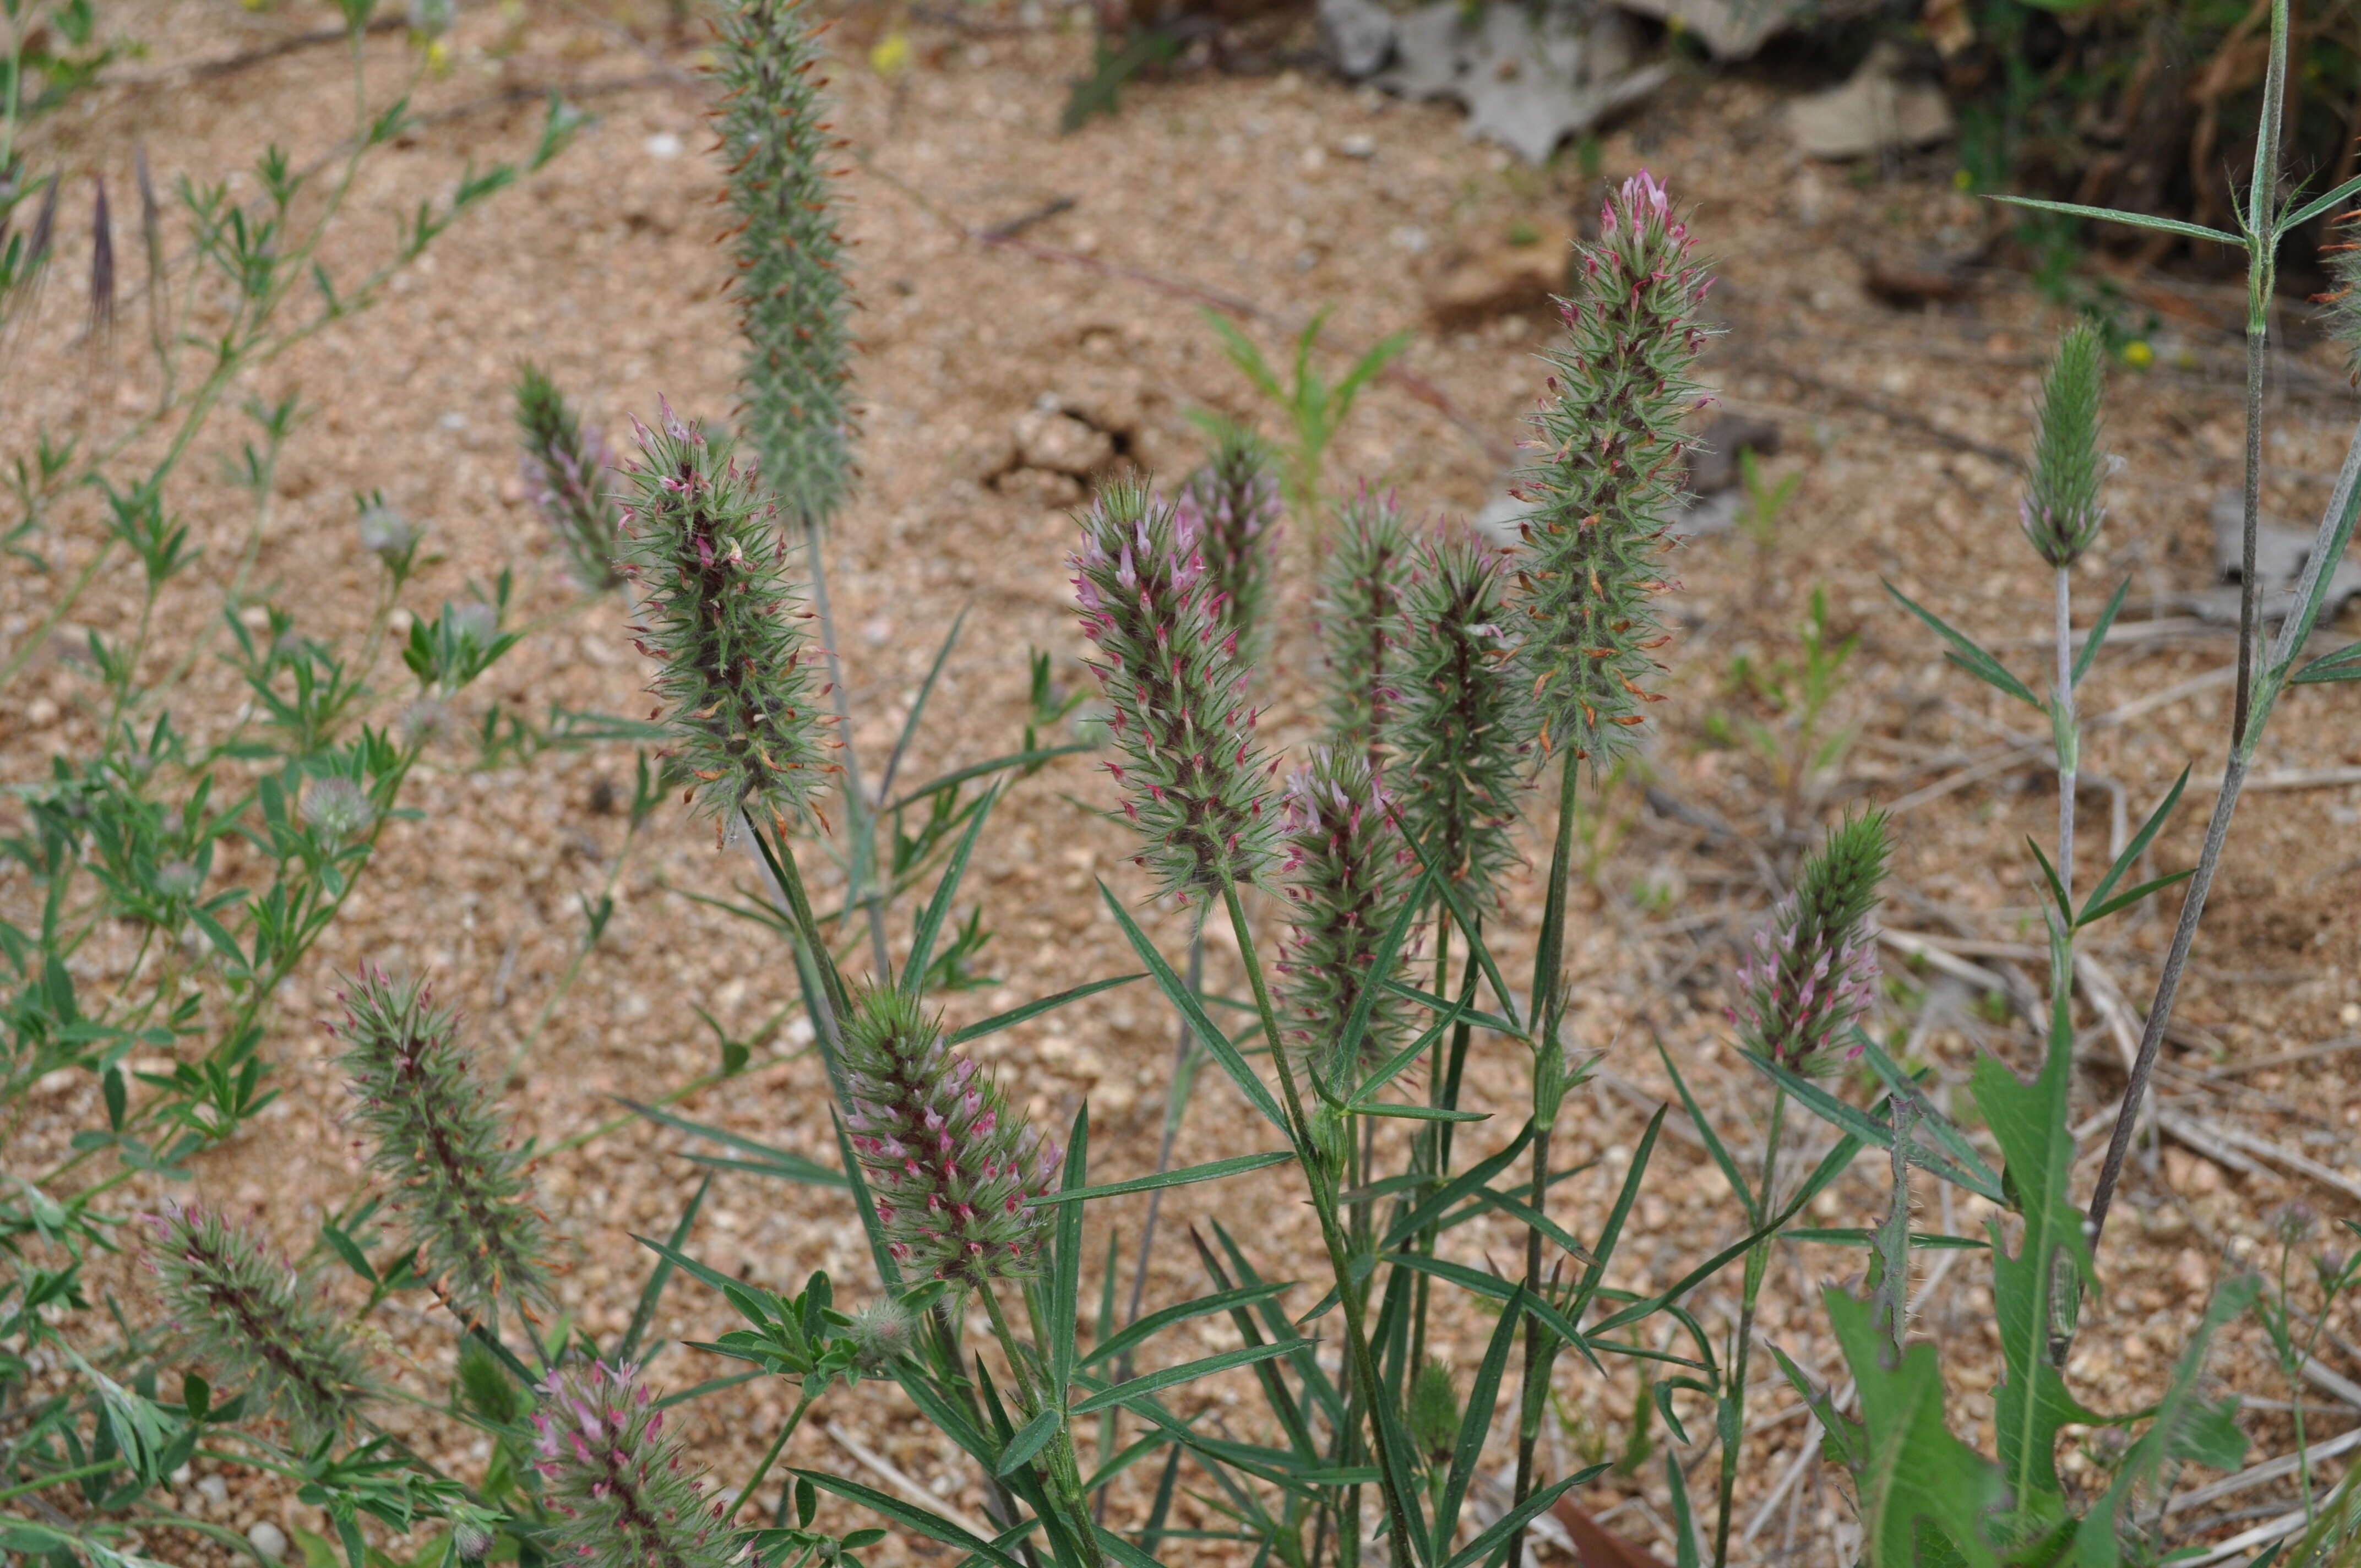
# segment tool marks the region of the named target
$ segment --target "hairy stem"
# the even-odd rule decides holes
[[[2074,842],[2077,780],[2079,770],[2079,729],[2073,678],[2070,568],[2061,564],[2054,569],[2056,674],[2053,723],[2059,755],[2059,817],[2057,869],[2061,884],[2070,896],[2074,884]]]
[[[1735,1486],[1743,1446],[1744,1415],[1751,1343],[1761,1288],[1767,1272],[1773,1239],[1766,1237],[1747,1253],[1741,1287],[1741,1310],[1728,1373],[1720,1422],[1721,1447],[1714,1542],[1714,1568],[1725,1568],[1734,1507]],[[1777,1166],[1784,1129],[1785,1091],[1774,1088],[1766,1134],[1759,1215],[1766,1217],[1775,1213]]]

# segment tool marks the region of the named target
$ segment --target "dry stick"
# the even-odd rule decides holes
[[[984,247],[1005,248],[1042,260],[1070,266],[1104,277],[1137,283],[1160,293],[1210,306],[1229,316],[1269,322],[1290,334],[1300,334],[1304,320],[1261,306],[1249,299],[1188,280],[1169,278],[1144,269],[1104,260],[1080,252],[1019,237],[1020,224],[978,229],[957,219],[912,185],[876,165],[865,151],[857,156],[858,167],[901,194],[961,239]],[[1440,413],[1471,440],[1491,461],[1504,467],[1514,461],[1514,453],[1492,438],[1485,425],[1463,411],[1439,386],[1402,367],[1398,358],[1388,363],[1377,377]],[[1323,330],[1313,340],[1321,346],[1357,359],[1363,349]]]
[[[2342,560],[2361,505],[2361,425],[2357,425],[2294,595],[2294,604],[2272,648],[2262,691],[2245,736],[2233,749],[2147,1017],[2129,1084],[2084,1224],[2093,1249],[2103,1232],[2142,1101],[2177,998],[2178,990],[2253,756],[2292,662],[2315,626],[2331,565]]]

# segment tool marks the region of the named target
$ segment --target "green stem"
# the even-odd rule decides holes
[[[2262,430],[2268,360],[2268,312],[2275,282],[2279,158],[2285,91],[2290,0],[2272,0],[2268,57],[2246,219],[2248,247],[2246,417],[2242,516],[2240,631],[2232,740],[2234,746],[2245,740],[2251,718],[2256,661],[2261,631],[2257,565]]]
[[[868,885],[874,874],[875,817],[864,790],[856,754],[848,693],[839,656],[818,522],[806,519],[805,532],[809,576],[838,720],[851,849],[846,903],[864,902],[874,967],[881,983],[890,981],[892,973],[881,901],[871,894]]]
[[[1741,1288],[1741,1311],[1720,1414],[1721,1449],[1714,1544],[1714,1568],[1725,1568],[1744,1428],[1744,1412],[1752,1336],[1761,1288],[1766,1274],[1773,1239],[1766,1237],[1747,1253]],[[1767,1128],[1758,1219],[1776,1213],[1776,1179],[1786,1096],[1784,1089],[1774,1089]]]
[[[735,1519],[768,1474],[816,1398],[818,1393],[807,1383],[794,1409],[759,1464],[754,1473],[723,1515],[725,1523]]]
[[[1379,1421],[1382,1391],[1365,1329],[1367,1283],[1354,1281],[1349,1246],[1338,1221],[1334,1186],[1307,1120],[1235,880],[1224,881],[1224,899],[1279,1083],[1284,1107],[1338,1288],[1339,1305],[1345,1322],[1347,1364],[1371,1421]],[[1408,1504],[1415,1479],[1398,1472],[1394,1455],[1379,1432],[1371,1436],[1381,1475],[1392,1562],[1402,1568],[1416,1562]],[[1339,1529],[1354,1530],[1354,1521],[1345,1520]]]

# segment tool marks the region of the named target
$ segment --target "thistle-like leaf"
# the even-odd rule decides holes
[[[356,1418],[368,1393],[364,1354],[343,1319],[302,1274],[270,1254],[253,1234],[207,1211],[173,1207],[157,1216],[150,1260],[172,1321],[194,1358],[250,1385],[306,1446],[344,1429]]]
[[[1214,899],[1225,884],[1261,883],[1274,866],[1278,817],[1266,808],[1271,769],[1255,741],[1255,711],[1246,700],[1246,670],[1237,657],[1235,633],[1224,625],[1194,521],[1133,484],[1104,487],[1082,521],[1082,546],[1071,559],[1083,630],[1100,654],[1093,663],[1112,708],[1110,722],[1123,762],[1105,764],[1126,794],[1124,810],[1145,840],[1139,861],[1168,892]]]
[[[1290,930],[1279,960],[1279,1018],[1319,1072],[1333,1080],[1390,1058],[1401,1046],[1411,1019],[1410,1003],[1376,971],[1378,949],[1400,912],[1417,865],[1394,820],[1392,803],[1358,751],[1323,750],[1289,778],[1285,798],[1286,879]],[[1356,1062],[1339,1062],[1336,1050],[1357,1003],[1370,988],[1378,989]],[[1409,980],[1409,953],[1397,953],[1390,979]]]
[[[521,364],[515,390],[523,479],[544,522],[565,550],[579,584],[598,591],[617,587],[623,580],[614,563],[620,550],[619,510],[609,492],[608,476],[614,458],[597,431],[584,424],[555,382],[535,365]]]
[[[1578,250],[1575,293],[1560,304],[1567,338],[1546,356],[1553,370],[1535,425],[1541,458],[1520,473],[1514,494],[1532,508],[1521,525],[1524,546],[1516,571],[1526,668],[1543,747],[1570,746],[1597,764],[1627,746],[1654,695],[1642,685],[1659,668],[1650,654],[1664,640],[1653,600],[1670,587],[1658,565],[1686,454],[1695,444],[1680,422],[1702,400],[1690,373],[1709,331],[1701,314],[1709,279],[1664,190],[1644,171],[1626,181],[1603,207],[1599,240]]]
[[[997,1087],[944,1040],[939,1019],[927,1014],[917,1000],[887,987],[859,994],[844,1028],[841,1054],[852,1110],[846,1119],[853,1149],[867,1177],[893,1256],[912,1272],[983,1288],[996,1279],[1035,1275],[1049,1221],[1028,1200],[1048,1195],[1060,1162],[1061,1152],[1011,1111]]]
[[[422,1272],[456,1310],[472,1319],[496,1317],[504,1303],[547,1299],[546,1227],[532,1203],[532,1180],[487,1088],[460,1044],[454,1012],[434,1007],[423,988],[367,966],[341,995],[346,1019],[335,1030],[346,1045],[340,1063],[357,1102],[355,1118],[370,1146],[370,1166],[390,1184],[407,1243],[420,1257]]]
[[[1472,913],[1488,915],[1497,905],[1499,879],[1519,859],[1515,844],[1518,793],[1530,768],[1524,684],[1513,667],[1507,635],[1505,556],[1464,530],[1454,530],[1429,543],[1421,553],[1407,598],[1408,635],[1400,658],[1400,701],[1393,739],[1399,755],[1389,773],[1404,830],[1430,857],[1432,869],[1465,892]]]
[[[550,1531],[550,1559],[587,1568],[721,1568],[739,1560],[742,1541],[727,1521],[721,1502],[708,1494],[677,1438],[663,1435],[664,1416],[634,1366],[593,1364],[554,1370],[541,1387],[541,1407],[532,1419],[538,1434],[534,1465],[544,1478],[546,1501],[558,1517]]]
[[[1317,610],[1323,652],[1322,678],[1334,746],[1360,749],[1373,770],[1382,770],[1391,759],[1401,699],[1402,666],[1410,625],[1407,608],[1417,549],[1393,495],[1377,496],[1365,488],[1337,509],[1335,536],[1323,570]]]
[[[850,290],[844,274],[832,171],[826,164],[840,145],[826,119],[824,54],[818,42],[819,25],[797,0],[738,0],[720,8],[712,67],[722,88],[718,130],[735,227],[736,288],[747,352],[742,372],[747,438],[787,520],[808,528],[833,520],[851,481]]]
[[[692,796],[703,812],[726,821],[738,812],[757,813],[791,826],[811,812],[826,770],[822,693],[785,569],[786,538],[774,521],[775,507],[722,443],[707,438],[700,424],[681,422],[665,404],[657,432],[636,424],[641,455],[629,470],[623,570],[638,586],[640,616],[634,644],[661,665],[652,685],[672,736],[671,748],[697,781]]]
[[[1214,426],[1215,448],[1212,456],[1182,483],[1175,508],[1195,530],[1209,577],[1220,600],[1219,620],[1235,637],[1239,661],[1250,668],[1258,662],[1268,637],[1263,616],[1272,568],[1279,554],[1281,513],[1276,450],[1247,426],[1223,420]]]

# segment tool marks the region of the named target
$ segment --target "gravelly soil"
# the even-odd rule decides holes
[[[692,1003],[725,1028],[756,1031],[796,996],[792,968],[765,934],[688,895],[752,886],[752,865],[668,806],[633,843],[628,747],[549,753],[495,771],[464,743],[486,705],[642,712],[643,673],[613,598],[583,601],[514,477],[506,382],[530,354],[614,430],[665,396],[682,411],[725,417],[737,362],[695,51],[641,17],[540,3],[470,16],[447,72],[419,84],[416,104],[438,115],[364,168],[331,260],[356,269],[381,253],[393,215],[447,190],[467,159],[512,156],[530,144],[538,105],[500,93],[567,83],[600,117],[579,147],[464,222],[370,313],[325,331],[252,378],[310,413],[289,449],[263,529],[258,575],[307,633],[359,646],[379,582],[350,523],[357,491],[428,522],[434,560],[403,598],[409,612],[511,569],[533,635],[470,696],[360,892],[284,992],[265,1051],[284,1097],[234,1144],[200,1165],[195,1188],[291,1252],[364,1180],[318,1020],[336,976],[365,959],[432,977],[489,1060],[508,1059],[555,997],[584,930],[581,905],[613,875],[616,911],[522,1061],[511,1096],[521,1135],[547,1146],[712,1069],[716,1049]],[[1319,80],[1199,76],[1126,91],[1121,117],[1055,135],[1061,85],[1089,43],[1071,29],[980,20],[964,30],[922,27],[906,72],[890,82],[862,64],[883,25],[865,12],[841,34],[849,233],[864,307],[862,486],[830,543],[835,622],[869,769],[892,743],[950,618],[963,633],[904,768],[906,782],[1016,749],[1026,715],[1026,650],[1049,651],[1063,682],[1082,679],[1060,564],[1094,466],[1125,462],[1171,477],[1196,461],[1192,410],[1268,418],[1196,314],[1204,297],[1240,297],[1274,352],[1281,326],[1333,303],[1330,331],[1354,345],[1422,328],[1403,363],[1463,423],[1397,381],[1367,394],[1329,454],[1330,479],[1392,487],[1415,511],[1466,514],[1496,493],[1501,457],[1539,387],[1538,313],[1442,331],[1426,320],[1430,280],[1455,254],[1496,250],[1519,223],[1571,224],[1594,204],[1581,178],[1511,167],[1437,107],[1403,106]],[[1994,220],[1937,181],[1859,178],[1797,159],[1763,82],[1685,80],[1602,143],[1611,177],[1646,166],[1695,208],[1729,333],[1707,367],[1730,410],[1776,421],[1784,451],[1766,474],[1801,476],[1772,540],[1700,539],[1678,555],[1675,644],[1650,760],[1660,806],[1619,782],[1585,824],[1591,874],[1576,891],[1573,1041],[1602,1054],[1559,1140],[1568,1159],[1598,1162],[1561,1189],[1559,1218],[1594,1232],[1652,1109],[1670,1091],[1651,1039],[1660,1036],[1735,1140],[1760,1085],[1725,1042],[1726,973],[1812,825],[1856,802],[1906,803],[1888,927],[1947,943],[1971,964],[2039,975],[2027,834],[2047,838],[2055,802],[2032,754],[1941,793],[1940,784],[2029,726],[1961,675],[1880,589],[1880,577],[2037,669],[2048,588],[2015,527],[2017,477],[1992,455],[2023,449],[2032,386],[2060,315],[2019,279],[1974,279],[1968,300],[1898,312],[1864,293],[1881,258],[1953,250]],[[2255,794],[2241,813],[2160,1086],[2188,1109],[2359,1178],[2354,1056],[2235,1072],[2242,1063],[2361,1032],[2361,788],[2349,783]],[[2092,675],[2090,715],[2168,693],[2231,662],[2227,636],[2182,622],[2170,596],[2205,587],[2208,504],[2235,478],[2240,441],[2235,300],[2192,286],[2132,280],[2159,312],[2155,368],[2114,377],[2109,444],[2124,457],[2104,541],[2077,582],[2089,610],[2127,573],[2125,634]],[[349,83],[337,49],[298,50],[232,75],[176,79],[172,70],[325,24],[326,7],[123,6],[108,13],[150,46],[140,85],[103,88],[38,126],[35,157],[128,188],[140,144],[166,177],[226,175],[274,137],[300,162],[327,152],[348,115]],[[2152,1398],[2219,1274],[2276,1261],[2270,1218],[2293,1199],[2347,1215],[2346,1194],[2267,1166],[2235,1172],[2172,1144],[2137,1166],[2070,1373],[2083,1398],[2116,1410]],[[994,936],[976,959],[994,983],[946,1000],[956,1023],[1133,965],[1094,883],[1144,897],[1102,773],[1074,757],[1014,786],[966,883]],[[1124,989],[981,1043],[980,1052],[1038,1117],[1061,1124],[1087,1097],[1095,1175],[1152,1164],[1171,1048],[1167,1012],[1141,988]],[[565,1241],[562,1304],[595,1334],[621,1328],[648,1255],[630,1239],[670,1225],[701,1174],[686,1138],[633,1119],[539,1166],[542,1202]],[[824,1266],[862,1295],[866,1258],[848,1207],[828,1193],[721,1175],[695,1249],[719,1268],[788,1288]],[[35,428],[113,429],[149,394],[137,330],[93,350],[61,288],[6,374],[0,444],[14,453]],[[2185,764],[2196,774],[2187,808],[2158,844],[2158,870],[2188,864],[2219,771],[2228,691],[2217,680],[2094,732],[2084,773],[2117,784],[2135,823]],[[1662,1285],[1740,1233],[1738,1210],[1676,1114],[1611,1277],[1635,1291]],[[1820,733],[1850,738],[1826,775],[1786,788],[1743,728],[1784,726],[1736,662],[1799,660],[1809,595],[1823,587],[1834,634],[1860,639]],[[890,1390],[832,1397],[789,1461],[882,1484],[879,1459],[973,1516],[974,1479]],[[136,582],[110,574],[0,706],[5,775],[89,747],[97,720],[72,658],[78,626],[111,630],[137,609]],[[1180,1226],[1220,1221],[1275,1275],[1318,1272],[1316,1234],[1282,1172],[1175,1195],[1148,1299],[1174,1299],[1202,1283]],[[790,1018],[762,1038],[745,1077],[682,1102],[680,1112],[818,1158],[832,1158],[823,1074]],[[2352,406],[2332,351],[2303,345],[2282,357],[2267,506],[2301,520],[2317,511]],[[1945,1085],[1983,1047],[2031,1061],[2032,1036],[1941,969],[1911,975],[1887,1018]],[[1944,1349],[1961,1429],[1988,1434],[1998,1360],[1978,1260],[1929,1273],[1919,1327]],[[2352,688],[2307,688],[2289,697],[2260,765],[2269,773],[2361,764]],[[1763,1329],[1808,1369],[1838,1362],[1813,1301],[1859,1255],[1790,1246],[1773,1269]],[[1300,745],[1314,729],[1303,529],[1279,609],[1290,628],[1270,662],[1268,730]],[[785,1415],[779,1387],[754,1384],[694,1407],[687,1430],[725,1479],[741,1478]],[[173,501],[216,562],[234,559],[249,524],[247,502],[209,476],[242,437],[234,416],[206,437]],[[1564,1366],[1554,1453],[1620,1452],[1634,1385]],[[1828,1562],[1846,1514],[1818,1468],[1744,1553]],[[412,1301],[384,1310],[385,1376],[433,1396],[451,1364],[445,1327]],[[12,1171],[43,1170],[99,1114],[94,1090],[60,1085],[13,1132]],[[2136,1009],[2151,986],[2170,909],[2141,913],[2091,949]],[[1183,1163],[1254,1147],[1259,1130],[1209,1076],[1175,1157]],[[2086,996],[2086,1189],[2109,1124],[2123,1054]],[[1604,1482],[1584,1495],[1617,1529],[1670,1556],[1660,1480]],[[1512,1133],[1523,1065],[1499,1045],[1477,1052],[1468,1102],[1502,1113],[1468,1141],[1495,1148]],[[320,1527],[269,1478],[225,1468],[227,1502],[181,1505],[240,1528],[266,1518]],[[218,574],[203,570],[165,598],[158,670],[186,652],[218,605]],[[203,657],[179,699],[181,726],[202,740],[240,700],[231,673]],[[1787,1470],[1807,1427],[1773,1423],[1747,1467],[1741,1519]],[[460,1429],[390,1406],[387,1422],[464,1474],[482,1458]],[[0,580],[0,633],[14,646],[57,591],[34,572]],[[1885,1190],[1869,1163],[1815,1207],[1824,1223],[1865,1223]],[[2285,1399],[2243,1327],[2216,1359],[2224,1386]],[[47,544],[62,573],[82,561],[99,530],[95,498],[71,502]],[[709,1294],[676,1288],[658,1328],[677,1341],[727,1326]],[[1539,881],[1529,881],[1493,940],[1511,974],[1530,959]],[[373,91],[389,93],[418,54],[396,36],[373,38]],[[1194,1393],[1250,1433],[1252,1386],[1218,1382]],[[1922,1194],[1923,1223],[1977,1234],[1975,1203]],[[1515,1255],[1507,1224],[1471,1224],[1455,1255]],[[1473,1365],[1486,1325],[1446,1318],[1442,1351]],[[653,1376],[684,1387],[720,1365],[672,1350]],[[979,243],[974,233],[1072,201],[1023,231],[1024,246]],[[368,672],[390,715],[407,678],[389,650]],[[2250,1412],[2258,1456],[2290,1447],[2283,1415]],[[2085,861],[2105,856],[2108,810],[2086,799]],[[803,859],[824,904],[841,877],[818,845]],[[1142,909],[1168,953],[1182,948],[1185,917]],[[1209,979],[1239,989],[1233,949],[1210,940]],[[1116,1486],[1116,1517],[1143,1508],[1152,1476]],[[207,1561],[187,1535],[159,1536],[168,1561]],[[118,978],[130,945],[93,959],[93,980]],[[1129,1243],[1137,1201],[1099,1212]],[[1730,1291],[1697,1298],[1709,1322],[1727,1321]],[[1765,1386],[1755,1409],[1775,1415],[1793,1398]],[[2331,1361],[2349,1376],[2361,1361],[2338,1339]],[[2097,1474],[2078,1450],[2063,1461],[2078,1483]]]

